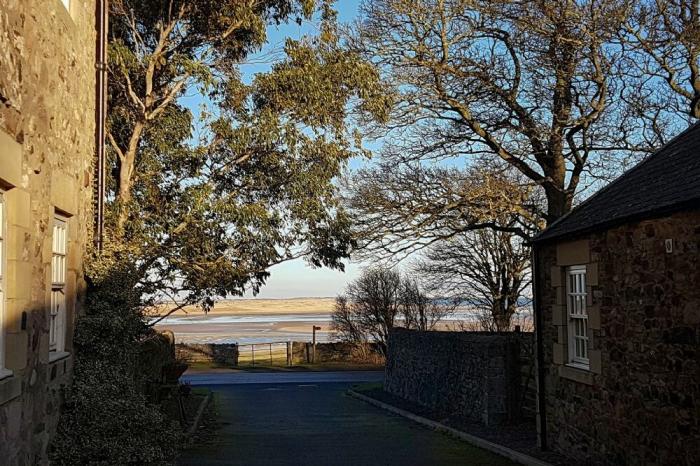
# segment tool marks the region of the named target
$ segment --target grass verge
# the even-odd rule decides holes
[[[318,371],[316,372],[329,371],[380,371],[384,370],[384,365],[349,362],[327,362],[312,364],[295,364],[290,367],[282,364],[274,365],[265,364],[230,366],[216,363],[198,362],[189,363],[188,372],[220,372],[224,371],[269,372]]]

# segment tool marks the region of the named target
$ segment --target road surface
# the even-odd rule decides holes
[[[414,423],[347,396],[346,392],[354,383],[381,380],[382,373],[369,372],[323,373],[306,372],[302,373],[285,373],[211,374],[208,379],[201,373],[189,381],[194,384],[208,384],[215,393],[215,404],[222,426],[211,443],[195,446],[187,451],[178,462],[179,466],[196,465],[297,466],[305,465],[338,466],[386,465],[417,466],[490,466],[513,465],[510,461]]]
[[[312,383],[351,383],[374,382],[382,382],[384,377],[383,371],[339,371],[337,372],[235,372],[213,373],[198,373],[186,374],[180,379],[184,383],[200,386],[260,384]]]

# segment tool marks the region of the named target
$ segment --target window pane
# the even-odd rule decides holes
[[[585,268],[581,266],[576,266],[568,269],[567,278],[567,303],[569,318],[568,332],[569,348],[570,353],[569,358],[571,362],[587,363],[588,353],[587,319],[586,304],[586,287]]]
[[[62,336],[65,310],[66,255],[67,251],[67,224],[64,218],[57,217],[54,219],[52,245],[53,252],[51,265],[52,267],[51,275],[52,281],[51,304],[49,328],[50,351],[63,351],[63,340]]]

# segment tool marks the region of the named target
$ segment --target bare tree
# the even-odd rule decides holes
[[[427,295],[422,288],[417,279],[404,278],[400,292],[402,311],[404,318],[403,327],[425,331],[434,330],[440,321],[455,310],[457,304],[457,300],[438,300]]]
[[[524,238],[530,238],[545,225],[540,213],[543,202],[533,184],[512,174],[513,170],[506,167],[501,171],[497,170],[432,168],[419,164],[394,166],[387,162],[372,168],[361,170],[346,183],[344,203],[352,215],[354,232],[358,245],[357,256],[380,260],[400,260],[435,243],[462,233],[487,228],[505,232]]]
[[[490,330],[507,330],[524,290],[529,284],[529,248],[526,241],[544,225],[538,213],[543,200],[537,197],[539,191],[507,166],[498,171],[427,168],[422,165],[398,168],[383,164],[376,168],[362,171],[352,179],[351,194],[346,201],[354,215],[359,256],[376,260],[398,261],[417,252],[424,253],[413,269],[432,295],[459,299],[475,306],[484,312],[486,326]]]
[[[377,65],[395,102],[390,122],[376,127],[377,135],[387,136],[383,158],[392,166],[466,156],[473,164],[501,160],[543,189],[546,199],[543,217],[549,224],[570,210],[584,174],[621,151],[651,150],[644,140],[637,141],[627,129],[627,114],[618,108],[616,81],[612,78],[618,50],[607,45],[621,28],[627,11],[623,1],[609,0],[559,1],[373,0],[362,3],[362,19],[349,39],[351,46]]]
[[[369,342],[377,342],[382,353],[386,354],[387,339],[391,329],[397,326],[420,330],[431,330],[445,316],[454,310],[454,305],[438,302],[425,295],[417,281],[403,277],[399,271],[383,267],[375,267],[363,271],[360,277],[348,285],[345,294],[338,297],[332,317],[332,329],[341,340],[364,345]]]
[[[693,119],[700,119],[700,0],[637,0],[630,3],[631,13],[625,23],[622,36],[630,66],[636,68],[639,87],[633,88],[638,95],[647,95],[653,91],[652,104],[667,106],[664,111],[673,113],[677,116],[685,115]]]
[[[348,300],[347,296],[337,296],[334,311],[332,315],[332,329],[340,340],[355,343],[359,345],[365,345],[369,342],[368,335],[362,328],[360,319],[358,319],[355,313],[356,309],[351,306]]]
[[[513,234],[486,229],[460,234],[436,244],[426,251],[414,265],[414,270],[421,275],[432,292],[455,299],[475,310],[479,325],[483,330],[496,331],[506,331],[510,330],[513,317],[521,306],[523,297],[530,284],[530,253],[526,243]]]
[[[401,276],[399,272],[386,268],[372,268],[363,272],[360,277],[347,286],[346,295],[339,297],[333,317],[332,329],[342,336],[356,338],[359,333],[360,338],[351,341],[363,343],[370,341],[377,342],[384,354],[389,331],[394,327],[400,314],[400,300]]]

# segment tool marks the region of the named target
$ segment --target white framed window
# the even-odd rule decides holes
[[[55,214],[53,226],[51,277],[50,315],[49,320],[49,351],[57,353],[64,352],[65,346],[66,295],[66,263],[68,234],[67,223],[67,218]]]
[[[588,367],[589,363],[588,352],[589,345],[588,328],[588,317],[586,303],[587,299],[586,282],[586,266],[572,266],[567,269],[566,279],[567,285],[568,343],[568,358],[570,363],[577,365]]]
[[[5,319],[5,297],[6,255],[5,250],[6,228],[6,215],[4,199],[2,190],[0,190],[0,379],[8,376],[13,373],[5,368],[6,358],[6,347],[5,328],[6,324]]]

